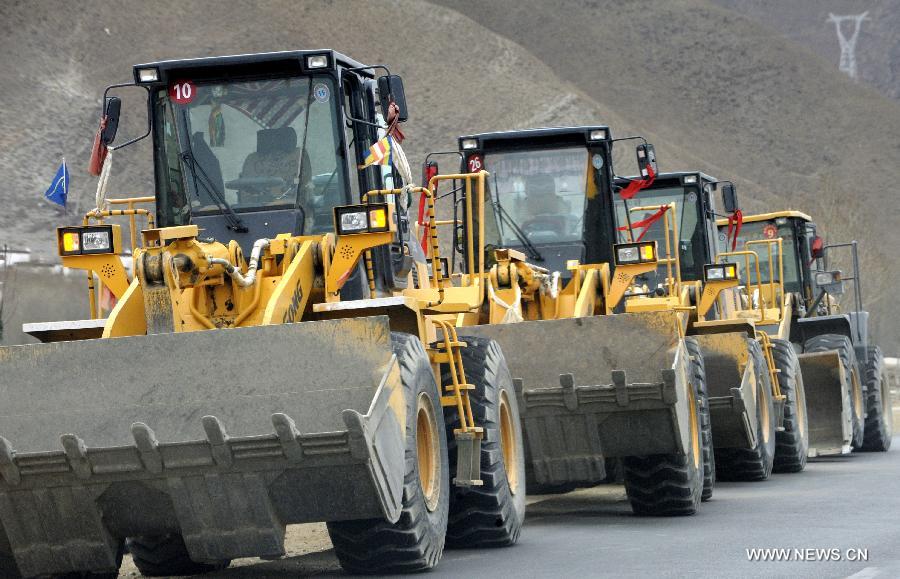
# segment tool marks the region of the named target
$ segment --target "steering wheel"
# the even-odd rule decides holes
[[[261,176],[259,177],[242,177],[226,182],[224,186],[228,189],[238,190],[240,193],[256,195],[270,195],[273,189],[281,191],[280,193],[273,196],[272,201],[283,199],[294,190],[294,185],[287,183],[283,178],[268,176]]]
[[[260,193],[265,192],[274,188],[285,188],[285,183],[284,179],[277,177],[262,176],[260,177],[242,177],[226,182],[224,186],[228,189]]]
[[[559,235],[564,235],[566,232],[566,221],[565,217],[556,215],[539,215],[523,223],[521,228],[525,233],[541,231],[551,231]]]

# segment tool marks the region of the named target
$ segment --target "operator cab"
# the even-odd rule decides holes
[[[716,225],[715,192],[718,180],[701,172],[672,172],[658,174],[651,185],[641,189],[628,201],[617,195],[615,201],[617,243],[627,243],[641,241],[656,241],[661,255],[666,249],[665,222],[657,207],[674,203],[676,220],[678,249],[682,281],[702,280],[704,265],[714,262],[717,253],[725,250],[725,239],[720,237]],[[658,270],[644,277],[652,278],[643,280],[651,287],[658,287],[656,282],[665,280],[665,265],[660,264]],[[624,189],[638,177],[617,178],[615,182],[617,190]]]
[[[745,217],[737,239],[737,249],[742,249],[748,241],[782,239],[784,288],[785,292],[803,296],[804,302],[809,303],[814,299],[815,287],[814,273],[824,270],[821,249],[821,240],[816,233],[816,227],[809,216],[796,210],[775,213],[763,214]],[[769,282],[769,256],[767,251],[759,251],[761,279],[765,283]],[[719,220],[720,237],[726,234],[727,221]],[[777,246],[773,246],[772,258],[777,265]],[[777,278],[779,267],[770,268],[775,274],[774,281],[782,281]]]
[[[401,77],[388,74],[376,76],[375,71],[386,67],[364,65],[332,50],[279,52],[155,62],[134,66],[134,82],[110,86],[105,90],[103,114],[92,154],[90,173],[101,175],[108,150],[123,148],[152,134],[154,155],[156,215],[158,228],[197,224],[201,237],[228,244],[233,239],[247,256],[257,240],[280,235],[319,235],[334,231],[334,209],[361,201],[361,192],[395,187],[400,177],[391,167],[375,166],[359,170],[372,145],[385,135],[386,121],[403,122],[408,118]],[[122,100],[109,91],[136,86],[146,91],[149,120],[145,135],[114,145]],[[397,270],[394,248],[380,247],[372,251],[385,278],[376,280],[377,285],[390,285]],[[347,284],[347,296],[362,293],[364,280],[359,269]],[[396,217],[405,226],[407,215]]]
[[[382,188],[379,171],[356,171],[369,146],[378,138],[373,125],[377,122],[374,98],[377,84],[371,69],[334,51],[293,51],[158,62],[134,66],[135,81],[149,89],[151,124],[153,131],[158,222],[163,227],[194,223],[200,227],[202,235],[225,241],[235,239],[247,254],[255,240],[283,233],[298,235],[320,234],[333,230],[333,207],[359,201],[359,191]]]
[[[612,174],[610,159],[611,135],[608,126],[546,128],[476,134],[460,137],[458,141],[463,164],[462,172],[476,172],[484,169],[489,173],[485,204],[485,234],[487,246],[511,248],[525,253],[531,263],[568,277],[567,262],[594,263],[611,261],[611,245],[608,233],[612,226],[611,214],[604,209],[610,202]]]

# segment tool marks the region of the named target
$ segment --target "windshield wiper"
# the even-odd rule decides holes
[[[195,193],[199,199],[198,186],[198,181],[213,200],[222,212],[227,224],[227,228],[239,233],[244,233],[249,230],[228,203],[223,193],[218,191],[213,185],[212,181],[203,168],[195,160],[190,139],[185,140],[186,147],[186,151],[181,155],[183,163],[190,169],[194,186]],[[182,111],[184,117],[183,120],[187,129],[187,123],[186,112]],[[203,178],[198,178],[198,168],[200,174]]]
[[[543,256],[517,224],[500,204],[495,195],[492,203],[496,212],[500,217],[512,230],[515,235],[522,244],[529,256],[538,261],[544,261]]]
[[[249,230],[243,223],[239,216],[235,213],[222,194],[215,189],[210,182],[211,180],[203,169],[196,161],[190,151],[188,151],[182,154],[182,159],[189,168],[193,179],[194,187],[196,193],[198,186],[198,182],[204,189],[222,212],[227,224],[227,228],[240,233],[244,233]],[[198,169],[202,178],[198,179]]]

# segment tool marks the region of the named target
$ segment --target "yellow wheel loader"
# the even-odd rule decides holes
[[[116,576],[125,545],[142,573],[155,576],[187,575],[223,568],[235,557],[282,557],[286,524],[325,521],[340,564],[352,573],[390,573],[426,570],[438,564],[445,546],[502,546],[517,542],[524,516],[525,475],[518,399],[501,349],[491,339],[459,338],[455,326],[478,322],[487,297],[485,260],[476,258],[464,276],[444,277],[437,238],[429,239],[430,264],[411,235],[408,197],[422,193],[432,202],[427,221],[436,229],[431,192],[399,183],[404,160],[395,128],[407,115],[401,78],[327,50],[283,52],[150,63],[134,67],[134,82],[108,88],[91,168],[100,174],[98,205],[81,224],[57,229],[62,265],[89,272],[92,320],[29,325],[28,331],[45,343],[0,348],[0,576]],[[112,154],[141,137],[114,145],[122,103],[118,89],[136,91],[147,99],[148,135],[153,141],[156,196],[104,201]],[[468,193],[469,211],[460,229],[468,232],[467,255],[484,256],[484,236],[471,231],[482,220],[484,172],[455,176]],[[94,300],[100,287],[118,300],[104,319]],[[128,258],[115,216],[131,218],[131,254]],[[156,219],[137,236],[135,220]],[[394,157],[397,170],[378,159]]]
[[[610,128],[595,126],[486,133],[459,138],[459,152],[466,172],[490,172],[484,227],[488,247],[511,248],[492,253],[490,278],[491,324],[460,328],[462,335],[494,338],[505,350],[512,375],[517,379],[526,443],[526,465],[530,492],[560,492],[605,481],[621,471],[633,509],[637,514],[678,515],[695,513],[702,499],[711,449],[701,358],[692,354],[684,338],[685,314],[672,308],[663,311],[624,313],[621,304],[635,277],[659,266],[657,243],[614,246],[615,232]],[[644,161],[652,156],[652,146],[640,145],[638,150]],[[614,253],[630,256],[616,264]]]
[[[773,286],[785,296],[785,305],[778,330],[779,336],[797,352],[807,392],[811,456],[846,453],[855,450],[886,451],[890,446],[892,431],[891,399],[880,348],[869,341],[867,329],[868,313],[863,309],[856,242],[825,245],[809,215],[796,211],[781,211],[744,217],[737,245],[748,247],[768,242],[774,253],[759,252],[763,263],[781,259],[784,266],[774,268],[772,277],[763,267],[763,294],[765,299]],[[846,276],[828,264],[828,252],[837,250],[850,250],[852,276]],[[853,299],[849,307],[839,307],[845,281],[853,281]],[[721,222],[720,227],[724,233],[728,223]]]
[[[617,207],[617,220],[622,237],[636,234],[649,241],[672,235],[678,246],[676,271],[685,293],[658,292],[670,297],[637,296],[626,304],[626,309],[655,309],[671,307],[690,313],[686,331],[704,356],[717,476],[729,480],[764,480],[772,470],[794,473],[805,468],[809,438],[803,382],[797,357],[788,340],[785,312],[789,305],[780,286],[761,276],[759,254],[777,254],[776,241],[761,241],[738,252],[726,252],[729,231],[718,232],[713,191],[721,187],[726,212],[735,220],[739,216],[734,186],[698,172],[660,174],[629,201],[621,199]],[[651,272],[644,283],[652,290],[662,272]],[[655,215],[664,210],[666,219],[650,222],[648,215]],[[619,187],[626,187],[632,180],[620,179]],[[777,260],[769,260],[769,267],[777,267]],[[721,263],[730,259],[738,263]]]

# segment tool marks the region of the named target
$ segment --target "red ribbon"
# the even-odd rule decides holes
[[[625,189],[621,190],[619,194],[621,198],[627,200],[632,198],[641,190],[650,186],[654,181],[656,176],[651,166],[649,164],[647,167],[648,176],[644,179],[636,179],[631,181]]]
[[[425,205],[427,201],[427,196],[425,191],[423,190],[420,196],[418,212],[418,223],[423,225],[423,221],[425,212]],[[427,241],[430,231],[430,223],[424,223],[424,232],[421,241],[422,249],[426,256],[428,255],[428,246]],[[429,186],[427,183],[425,187]]]
[[[405,138],[405,135],[399,126],[399,106],[391,99],[388,109],[387,124],[388,122],[387,134],[391,136],[398,143],[402,143]]]
[[[98,130],[95,134],[91,149],[91,155],[88,170],[89,174],[96,176],[100,175],[108,153],[107,145],[103,142],[102,135],[107,126],[107,116],[101,116]]]
[[[640,242],[651,226],[661,218],[671,206],[667,205],[662,207],[655,213],[646,218],[631,224],[631,229],[641,229],[641,233],[635,242]],[[616,228],[620,231],[625,231],[629,229],[628,225]]]
[[[728,226],[726,239],[731,240],[731,251],[735,251],[739,234],[743,223],[743,217],[741,209],[736,209],[728,218]]]

